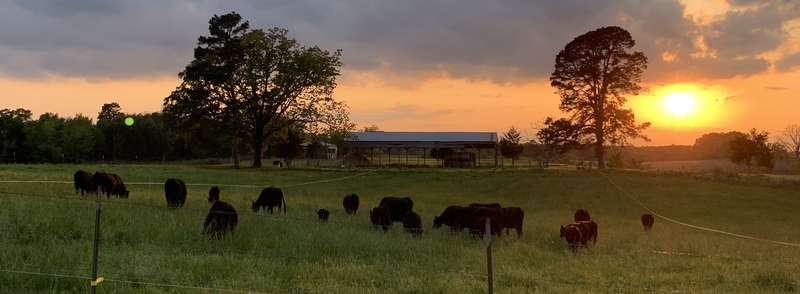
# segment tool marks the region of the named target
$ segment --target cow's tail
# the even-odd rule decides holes
[[[283,206],[284,214],[286,213],[286,208],[285,197],[282,197]]]

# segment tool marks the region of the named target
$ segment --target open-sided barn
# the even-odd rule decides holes
[[[444,166],[463,167],[480,166],[480,161],[476,160],[476,151],[479,155],[481,149],[488,149],[497,150],[498,137],[496,132],[351,132],[351,138],[345,139],[344,146],[363,156],[373,156],[375,149],[383,150],[392,155],[392,150],[405,149],[405,165],[409,164],[408,159],[409,149],[421,150],[423,155],[429,152],[435,155],[439,150],[452,148],[459,151],[452,153],[444,154],[440,157]],[[498,162],[497,152],[494,152],[495,159],[494,163],[495,167]],[[475,152],[463,152],[466,150],[474,150]],[[421,160],[425,161],[427,156],[423,156]],[[402,161],[397,163],[401,165]]]

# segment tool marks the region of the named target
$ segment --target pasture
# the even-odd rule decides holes
[[[727,293],[772,293],[797,292],[800,287],[800,247],[734,237],[674,224],[656,216],[653,228],[645,233],[639,218],[646,211],[595,170],[460,169],[438,168],[302,169],[232,169],[227,166],[134,165],[122,166],[75,165],[0,165],[0,181],[62,181],[71,183],[0,183],[0,293],[84,293],[89,290],[95,211],[94,195],[76,196],[71,176],[79,169],[119,173],[130,191],[130,199],[103,198],[98,275],[106,279],[97,287],[98,293],[224,293],[229,290],[275,293],[486,293],[486,252],[484,243],[463,233],[452,235],[446,227],[431,229],[433,217],[450,205],[497,202],[505,206],[519,206],[525,211],[524,236],[504,235],[492,243],[495,293],[632,293],[655,292]],[[800,186],[794,184],[777,186],[763,183],[721,182],[693,177],[686,173],[662,174],[614,170],[603,172],[620,187],[659,214],[689,224],[775,241],[800,243],[800,212]],[[411,238],[397,222],[387,233],[371,228],[368,212],[385,196],[411,197],[423,223],[423,238]],[[239,223],[234,235],[215,241],[200,233],[210,205],[206,200],[210,186],[220,184],[222,200],[231,203],[239,212]],[[558,236],[559,226],[570,223],[576,208],[586,208],[599,226],[598,243],[571,254],[564,239]],[[254,214],[250,207],[264,186],[282,187],[288,209],[286,214]],[[189,194],[182,209],[168,210],[164,196],[164,181],[172,176],[186,182]],[[355,216],[347,216],[342,206],[342,198],[349,193],[357,193],[362,202]],[[322,207],[331,211],[328,223],[318,223],[316,211]]]

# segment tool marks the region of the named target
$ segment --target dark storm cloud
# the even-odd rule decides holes
[[[776,70],[780,72],[784,72],[791,71],[800,67],[800,52],[794,52],[796,53],[786,55],[775,63]]]
[[[504,83],[547,79],[552,71],[556,54],[575,37],[603,26],[617,25],[629,30],[638,44],[633,50],[644,52],[651,63],[644,77],[646,81],[668,80],[678,77],[699,77],[724,78],[757,74],[769,69],[770,61],[756,56],[785,42],[785,33],[779,25],[796,16],[794,2],[769,2],[736,0],[736,5],[752,5],[729,13],[707,26],[699,27],[678,0],[595,0],[536,1],[522,0],[494,1],[475,0],[337,1],[300,0],[290,1],[267,1],[245,0],[220,2],[212,1],[103,1],[99,0],[51,1],[0,0],[0,74],[20,78],[36,78],[48,74],[94,79],[101,78],[135,78],[176,75],[190,60],[198,36],[207,34],[208,20],[212,15],[237,11],[256,28],[283,27],[303,45],[317,45],[326,50],[343,49],[344,71],[374,70],[402,77],[420,78],[444,72],[453,78],[483,79]],[[697,46],[701,36],[705,37],[709,53]]]

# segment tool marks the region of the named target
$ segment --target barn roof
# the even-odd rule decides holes
[[[362,147],[385,148],[389,147],[406,148],[494,148],[497,143],[497,133],[493,132],[351,132],[352,139],[345,139],[344,145],[351,147]]]

